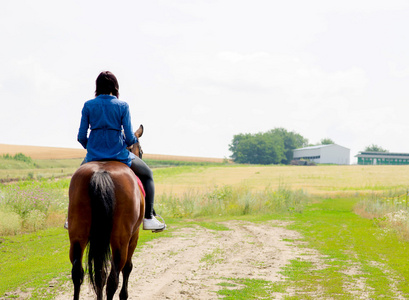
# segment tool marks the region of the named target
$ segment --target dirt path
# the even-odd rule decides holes
[[[199,226],[184,228],[175,232],[171,238],[159,238],[142,247],[140,252],[134,254],[134,268],[131,274],[129,288],[129,299],[219,299],[216,293],[221,287],[217,284],[227,280],[222,278],[240,278],[261,279],[274,282],[283,280],[283,276],[278,272],[293,259],[298,258],[318,261],[318,256],[311,250],[298,248],[291,240],[295,240],[300,237],[298,233],[284,228],[283,223],[273,222],[263,225],[246,222],[231,221],[222,223],[231,230],[225,231],[219,231],[209,230]],[[95,299],[93,293],[85,283],[81,292],[81,299]],[[72,290],[57,297],[58,300],[70,299]],[[283,295],[275,294],[278,300]]]

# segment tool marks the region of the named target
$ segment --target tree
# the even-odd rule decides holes
[[[250,134],[239,134],[234,136],[232,142],[229,146],[229,150],[233,153],[231,157],[235,162],[239,163],[262,164],[280,164],[278,163],[288,164],[291,162],[293,154],[292,150],[303,146],[309,142],[300,135],[293,132],[289,132],[283,128],[277,128],[264,133]]]
[[[262,164],[275,164],[280,162],[283,157],[283,150],[284,146],[282,142],[276,138],[266,138],[265,134],[259,133],[254,135],[248,134],[243,134],[235,135],[229,149],[233,152],[232,158],[235,162],[239,163]]]
[[[280,136],[284,143],[284,151],[285,159],[282,160],[281,163],[286,164],[290,164],[293,158],[293,150],[299,148],[304,147],[308,144],[308,140],[301,136],[301,135],[294,132],[288,132],[286,129],[282,128],[275,128],[277,129],[270,130],[271,134]]]
[[[372,152],[389,152],[388,150],[384,149],[381,147],[377,145],[373,144],[371,145],[366,147],[365,150],[365,151]]]
[[[321,145],[326,145],[335,144],[335,143],[332,139],[328,138],[323,138],[325,139],[321,139]]]

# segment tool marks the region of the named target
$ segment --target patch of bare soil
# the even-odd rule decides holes
[[[320,259],[313,250],[297,247],[293,241],[300,238],[299,233],[283,228],[284,223],[274,222],[261,225],[248,222],[229,221],[222,223],[231,230],[225,231],[216,231],[197,226],[178,230],[169,238],[159,238],[142,247],[134,256],[134,268],[131,274],[129,286],[129,299],[220,299],[216,292],[222,288],[218,284],[227,280],[224,278],[238,278],[261,279],[273,282],[284,280],[283,276],[279,272],[289,261],[297,258],[316,262]],[[87,284],[83,284],[81,295],[81,299],[95,299],[94,293]],[[72,295],[72,286],[66,293],[59,295],[56,299],[70,299]],[[283,295],[275,294],[274,297],[278,299]],[[116,298],[120,295],[117,289]]]

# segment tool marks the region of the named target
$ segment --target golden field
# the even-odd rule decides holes
[[[310,194],[324,196],[349,196],[373,193],[383,193],[391,191],[406,190],[409,186],[409,166],[362,166],[358,165],[340,166],[331,166],[327,165],[321,166],[253,166],[233,165],[225,167],[197,168],[191,170],[191,174],[184,173],[167,176],[159,176],[156,181],[159,193],[170,193],[179,194],[187,191],[201,189],[199,190],[214,188],[215,185],[229,185],[246,187],[252,190],[262,190],[268,187],[275,189],[280,186],[293,189],[301,189]]]
[[[409,188],[409,165],[395,166],[367,166],[355,165],[343,166],[329,165],[307,166],[276,166],[242,165],[225,165],[209,167],[200,166],[190,167],[182,172],[178,172],[155,170],[155,180],[158,193],[168,193],[179,194],[197,190],[212,189],[216,186],[226,185],[243,186],[250,189],[261,190],[267,187],[275,188],[283,186],[293,189],[302,189],[311,194],[324,196],[366,194],[397,190],[405,190]],[[45,172],[57,177],[72,174],[80,164],[85,154],[85,150],[65,148],[9,145],[0,144],[0,155],[22,153],[36,160],[57,160],[47,171],[46,166],[39,169],[24,170],[40,176]],[[224,159],[147,154],[143,157],[147,159],[222,163]],[[23,170],[8,170],[0,170],[0,178],[17,178]],[[58,169],[58,160],[66,160],[72,159],[72,166]]]
[[[0,155],[7,154],[14,155],[18,153],[21,153],[34,159],[62,159],[83,158],[87,152],[83,149],[77,149],[65,148],[51,147],[29,146],[16,145],[0,144]]]
[[[66,148],[52,147],[30,146],[12,145],[4,144],[0,144],[0,155],[7,154],[14,155],[18,153],[21,153],[34,159],[67,159],[84,158],[86,153],[85,149]],[[222,163],[224,159],[220,158],[194,157],[184,156],[165,155],[155,154],[144,154],[144,158],[148,159],[159,160],[189,161],[194,162],[207,162]]]

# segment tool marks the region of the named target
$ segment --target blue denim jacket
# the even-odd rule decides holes
[[[85,149],[87,149],[86,162],[102,160],[117,160],[131,166],[131,160],[136,156],[125,148],[131,145],[138,141],[133,132],[128,104],[111,95],[100,95],[93,99],[88,101],[84,104],[78,136],[78,140]],[[88,131],[90,128],[90,133],[88,138]]]

